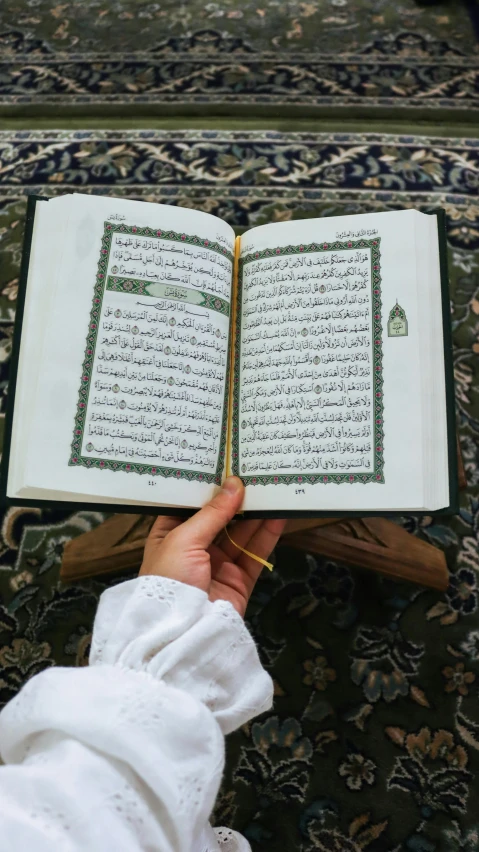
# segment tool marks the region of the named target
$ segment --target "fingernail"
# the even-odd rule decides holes
[[[240,489],[242,484],[240,479],[235,476],[229,476],[224,482],[222,488],[226,491],[232,494],[236,494]]]

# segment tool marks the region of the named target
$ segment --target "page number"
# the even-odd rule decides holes
[[[303,494],[305,494],[305,489],[296,489],[295,492],[296,495]]]
[[[154,480],[148,480],[148,485],[150,486],[154,486],[158,483]]]

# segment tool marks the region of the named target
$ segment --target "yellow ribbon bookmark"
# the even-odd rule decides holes
[[[259,563],[266,567],[271,571],[273,571],[273,565],[267,561],[260,557],[252,553],[244,548],[240,546],[235,542],[231,538],[226,527],[224,527],[227,536],[231,543],[241,551]]]

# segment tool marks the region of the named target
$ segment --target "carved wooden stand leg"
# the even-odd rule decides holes
[[[448,571],[444,553],[432,545],[417,538],[392,522],[383,518],[366,518],[362,519],[343,520],[330,526],[292,532],[284,536],[283,542],[304,551],[323,555],[344,563],[373,570],[396,579],[406,580],[428,587],[443,591],[448,587]]]

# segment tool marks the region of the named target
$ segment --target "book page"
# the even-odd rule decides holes
[[[235,360],[235,422],[233,428],[233,468],[248,486],[244,510],[350,510],[420,508],[423,504],[421,377],[418,369],[420,350],[415,235],[419,220],[429,220],[413,211],[295,222],[266,226],[248,232],[242,237]]]
[[[28,485],[107,498],[185,506],[202,505],[222,479],[225,454],[229,348],[229,323],[234,233],[228,225],[204,213],[159,205],[74,195],[53,309],[48,321],[44,358],[45,365],[37,389],[34,417],[38,427],[29,452]]]

